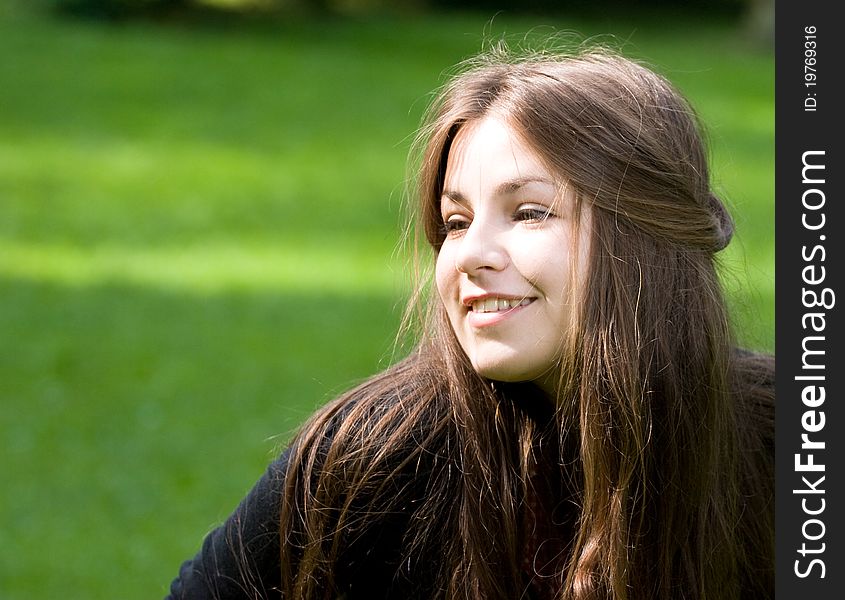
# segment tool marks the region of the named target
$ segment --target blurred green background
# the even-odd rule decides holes
[[[415,2],[403,11],[387,10],[385,2],[334,2],[312,9],[255,4],[245,13],[200,10],[119,12],[95,15],[43,1],[0,3],[0,444],[3,490],[0,500],[0,598],[146,598],[163,596],[181,561],[196,552],[204,534],[224,519],[305,417],[318,405],[393,361],[393,340],[405,298],[404,259],[397,251],[408,145],[426,103],[448,67],[501,37],[516,42],[558,31],[597,36],[657,68],[689,95],[708,127],[716,185],[737,216],[738,236],[724,255],[724,275],[742,344],[773,350],[774,105],[773,56],[742,3],[726,2],[718,14],[666,6],[626,14],[603,10],[523,14],[478,7],[473,11],[445,12],[442,2]]]

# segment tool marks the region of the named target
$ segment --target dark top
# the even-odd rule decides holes
[[[280,533],[280,514],[284,485],[290,453],[287,449],[271,466],[223,525],[208,534],[196,556],[182,565],[178,576],[172,583],[167,600],[188,599],[265,599],[281,598]],[[410,477],[414,485],[396,488],[409,492],[399,511],[385,516],[378,526],[359,533],[348,549],[338,580],[344,582],[342,597],[347,600],[358,597],[370,600],[376,598],[429,599],[439,594],[433,589],[423,589],[435,582],[437,574],[418,571],[412,580],[401,574],[403,535],[408,526],[413,504],[425,494],[425,475],[399,474],[399,478]],[[535,498],[530,493],[526,500],[525,545],[523,570],[526,598],[549,598],[557,596],[552,557],[562,555],[571,531],[551,530],[544,524],[572,525],[571,515],[557,512],[572,503],[561,503],[556,507],[544,507],[542,498],[560,497],[544,483],[535,487],[535,472],[530,475]],[[760,455],[762,471],[769,472],[773,455],[773,403],[769,400],[760,403],[752,402],[749,407],[757,422],[752,422],[750,426],[763,432],[763,446],[747,450]],[[438,555],[418,556],[418,563],[436,568]],[[756,383],[771,395],[774,382],[769,374]],[[422,472],[434,477],[439,475],[426,467]],[[769,569],[768,560],[760,568]],[[539,472],[549,473],[539,465]]]
[[[279,519],[285,475],[290,452],[288,448],[269,468],[224,524],[207,535],[200,550],[195,557],[183,563],[166,600],[191,599],[267,599],[280,598],[280,530]],[[343,599],[362,598],[431,598],[433,592],[421,589],[418,584],[397,576],[397,556],[406,523],[400,519],[385,519],[380,531],[373,536],[361,538],[356,546],[362,550],[356,553],[360,558],[349,565],[354,573],[346,573],[347,587]],[[526,576],[525,598],[551,598],[557,595],[557,579],[554,574],[552,557],[561,552],[564,541],[541,525],[551,516],[537,499],[529,496],[525,527],[532,533],[525,541],[523,569]],[[542,495],[550,494],[548,489],[542,489]]]
[[[274,462],[224,524],[207,535],[200,550],[195,557],[183,563],[166,600],[191,599],[265,599],[280,598],[280,533],[279,516],[284,479],[290,452],[289,448]],[[377,539],[365,542],[379,549],[374,553],[368,549],[366,558],[355,565],[357,585],[350,583],[344,598],[422,598],[431,596],[418,588],[412,591],[404,588],[409,582],[396,579],[395,550],[400,543],[402,524],[387,520]],[[548,559],[559,551],[562,540],[552,540],[537,524],[546,520],[538,514],[545,509],[530,498],[526,525],[533,534],[526,541],[524,571],[536,573],[541,572],[539,577],[527,577],[526,598],[555,597],[557,590],[553,572],[543,573],[553,563]],[[538,560],[547,565],[545,569],[538,568]]]

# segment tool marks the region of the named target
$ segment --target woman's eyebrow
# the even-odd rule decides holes
[[[443,199],[447,199],[457,204],[464,205],[469,205],[469,201],[464,195],[457,191],[450,190],[444,189],[441,194],[441,202]]]
[[[517,191],[521,188],[532,183],[538,183],[548,185],[553,187],[555,186],[554,182],[547,178],[538,176],[526,176],[503,182],[495,188],[495,193],[498,195],[504,195],[511,194]]]
[[[497,195],[505,195],[512,194],[528,184],[537,183],[555,187],[555,183],[551,180],[547,178],[539,176],[527,176],[506,181],[497,185],[493,192]],[[459,204],[465,205],[469,203],[466,197],[459,191],[444,189],[441,194],[441,199],[445,198]]]

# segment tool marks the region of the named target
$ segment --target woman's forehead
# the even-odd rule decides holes
[[[470,197],[480,194],[499,196],[522,194],[541,196],[547,202],[576,201],[576,188],[569,178],[553,169],[543,157],[508,119],[498,114],[493,114],[466,123],[457,132],[449,148],[442,185],[435,199],[438,203],[443,199],[466,203]]]
[[[558,179],[545,165],[542,159],[523,139],[509,123],[497,116],[490,116],[463,126],[458,132],[448,151],[443,189],[465,193],[479,185],[490,188],[503,186],[520,187],[528,182],[554,184]]]

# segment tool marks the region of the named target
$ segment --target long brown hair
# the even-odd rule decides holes
[[[328,598],[342,595],[357,581],[352,573],[372,555],[395,572],[391,585],[428,597],[513,599],[523,596],[526,584],[521,564],[527,535],[524,515],[540,467],[551,530],[562,539],[553,569],[559,596],[566,599],[726,598],[771,596],[773,585],[772,459],[773,419],[773,358],[736,351],[716,268],[715,253],[729,242],[733,225],[723,205],[711,191],[706,154],[693,110],[666,80],[638,64],[610,53],[592,51],[571,57],[541,56],[515,60],[500,52],[490,53],[453,78],[441,91],[421,129],[418,186],[418,222],[435,257],[443,240],[439,204],[449,147],[460,128],[492,113],[504,118],[559,178],[576,189],[579,204],[592,210],[589,266],[580,286],[579,311],[560,361],[559,395],[551,404],[532,384],[506,384],[485,380],[473,371],[436,296],[429,299],[419,342],[406,359],[323,408],[305,426],[293,444],[281,515],[283,590],[287,598]],[[383,532],[401,532],[388,540],[378,537]]]

